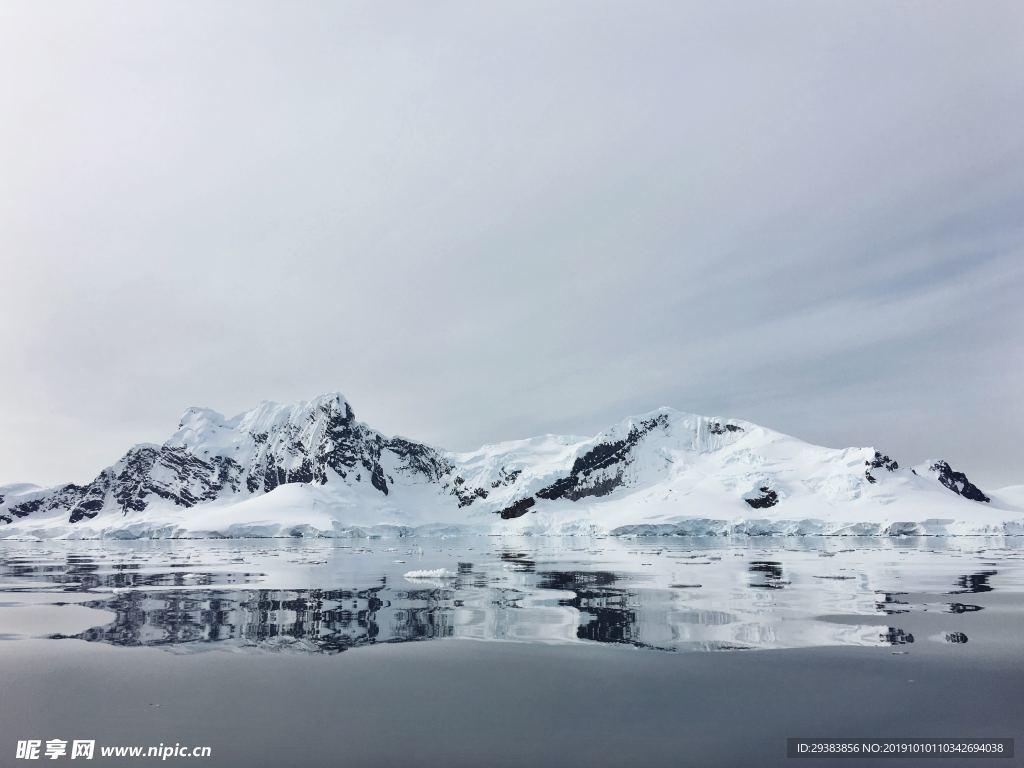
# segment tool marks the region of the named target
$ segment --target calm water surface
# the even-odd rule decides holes
[[[984,639],[986,625],[977,614],[992,607],[985,598],[1024,593],[1024,541],[973,539],[599,539],[479,539],[288,540],[0,543],[0,624],[4,638],[34,637],[73,638],[122,646],[156,646],[194,650],[217,648],[335,653],[357,646],[453,638],[551,643],[604,643],[667,651],[791,648],[837,645],[902,646],[917,643],[963,644]],[[912,633],[907,626],[926,613],[933,631]],[[444,569],[444,577],[413,577],[406,573]]]
[[[953,538],[544,539],[471,537],[356,540],[246,540],[103,542],[0,542],[0,765],[7,765],[14,739],[78,728],[118,743],[212,742],[218,750],[210,765],[447,765],[499,764],[604,765],[628,759],[639,765],[783,765],[786,736],[1018,736],[1024,705],[1024,540]],[[121,692],[95,712],[95,689],[109,686]],[[423,693],[451,717],[439,719],[422,705]],[[310,731],[311,719],[329,718],[333,729]],[[402,723],[383,741],[377,728]],[[582,730],[573,743],[566,752],[566,732]],[[442,576],[416,577],[414,571],[443,571]]]

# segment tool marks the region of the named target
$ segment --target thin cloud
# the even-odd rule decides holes
[[[826,445],[877,444],[907,463],[941,455],[990,486],[1024,481],[1018,437],[1024,425],[1022,350],[1024,94],[1024,12],[1019,3],[932,3],[927,10],[893,3],[537,3],[471,4],[218,3],[187,8],[163,2],[47,6],[13,2],[0,7],[0,82],[7,118],[0,123],[0,256],[6,321],[0,325],[0,482],[87,480],[136,441],[162,441],[190,404],[236,413],[262,399],[292,400],[340,388],[372,425],[455,449],[542,432],[591,433],[658,405],[746,418]]]

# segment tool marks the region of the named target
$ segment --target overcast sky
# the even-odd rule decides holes
[[[205,405],[233,415],[263,399],[289,401],[340,389],[362,419],[379,429],[455,449],[545,432],[594,433],[631,414],[666,405],[698,413],[745,418],[828,446],[874,445],[907,464],[942,456],[987,488],[1024,481],[1024,5],[1019,2],[566,2],[47,2],[0,3],[0,291],[0,482],[85,482],[136,442],[166,440],[186,406]]]

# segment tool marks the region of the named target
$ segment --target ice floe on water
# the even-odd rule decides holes
[[[445,568],[438,568],[436,569],[412,570],[407,572],[403,575],[407,579],[452,579],[457,578],[457,574]]]

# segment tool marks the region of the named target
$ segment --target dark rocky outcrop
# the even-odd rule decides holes
[[[511,505],[500,511],[500,515],[502,519],[512,519],[520,517],[527,513],[536,503],[534,497],[529,497],[515,502]]]
[[[378,464],[373,467],[371,475],[371,484],[385,495],[388,495],[388,488],[381,466]]]
[[[744,431],[743,428],[737,425],[729,424],[722,424],[718,422],[712,422],[709,426],[709,433],[719,435],[724,434],[727,432],[740,432]]]
[[[623,484],[623,469],[634,461],[632,450],[642,439],[654,429],[668,427],[668,416],[662,414],[636,423],[622,439],[597,444],[581,456],[576,458],[568,475],[557,480],[536,493],[537,497],[548,500],[565,499],[576,501],[586,497],[607,495]]]
[[[32,513],[44,508],[46,504],[46,500],[41,498],[26,501],[14,506],[10,507],[9,511],[14,517],[19,518],[27,516]]]
[[[954,471],[946,461],[941,460],[931,465],[930,470],[936,473],[937,478],[941,484],[950,490],[968,499],[979,502],[990,502],[990,498],[967,478],[963,472]]]
[[[760,495],[752,497],[745,498],[746,503],[753,508],[769,508],[775,506],[779,501],[777,492],[766,486],[760,486]]]
[[[503,466],[499,473],[499,477],[491,483],[491,488],[494,489],[504,486],[510,485],[514,483],[522,473],[522,469],[508,470]]]
[[[445,476],[453,471],[451,464],[443,458],[439,452],[428,446],[410,441],[403,438],[395,437],[385,443],[385,448],[400,459],[398,469],[421,475],[426,479],[433,482],[438,482]]]
[[[877,478],[872,475],[871,469],[884,469],[891,472],[899,468],[898,462],[876,450],[873,459],[865,461],[866,470],[865,471],[865,477],[869,483],[876,484]]]
[[[864,463],[870,468],[879,469],[885,469],[891,472],[899,468],[898,462],[876,450],[873,459]]]
[[[146,484],[149,474],[159,455],[159,450],[153,446],[139,446],[129,451],[123,459],[123,468],[114,479],[113,496],[118,505],[124,513],[143,510],[146,506],[147,489]]]
[[[70,511],[69,522],[75,523],[85,519],[90,519],[94,517],[103,509],[107,495],[113,484],[113,472],[106,470],[97,478],[89,484],[83,487],[74,486],[78,496],[78,501]]]
[[[452,492],[458,500],[458,506],[463,507],[468,506],[478,499],[485,499],[489,495],[486,489],[478,487],[469,487],[464,478],[460,476],[456,476],[452,483]]]

